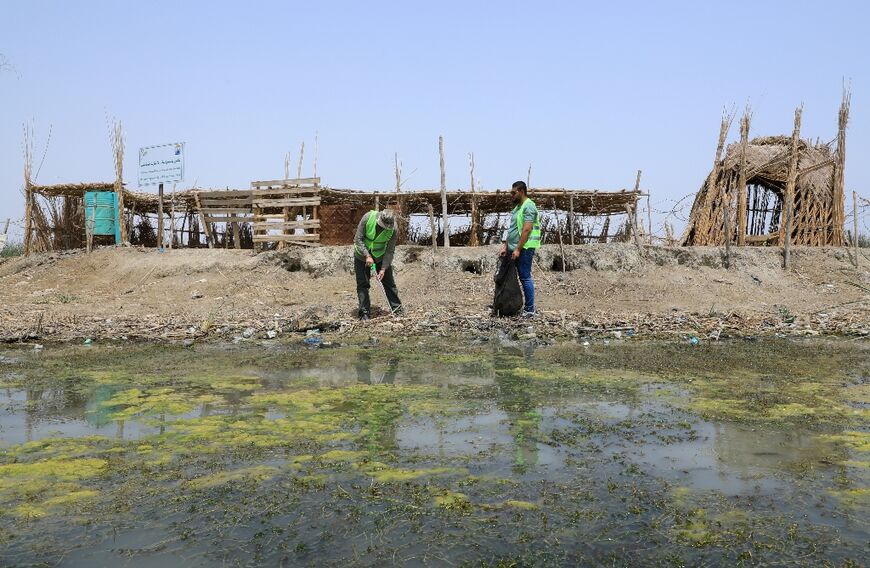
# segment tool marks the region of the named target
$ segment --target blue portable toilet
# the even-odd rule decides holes
[[[120,223],[117,198],[117,194],[113,191],[89,191],[84,193],[85,213],[85,222],[93,228],[93,235],[115,235],[115,244],[120,244],[121,239],[120,232]]]

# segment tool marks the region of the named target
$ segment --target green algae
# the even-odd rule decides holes
[[[143,503],[177,518],[179,542],[205,542],[229,555],[227,543],[237,542],[279,565],[271,550],[297,550],[302,563],[308,550],[329,557],[337,534],[374,534],[384,546],[402,547],[409,533],[429,548],[436,543],[460,551],[459,533],[483,544],[481,550],[496,559],[488,539],[504,542],[513,558],[529,559],[546,539],[557,552],[568,538],[594,543],[605,537],[644,550],[666,550],[685,565],[704,559],[728,565],[751,549],[754,559],[825,558],[799,539],[825,541],[802,524],[791,541],[785,521],[765,517],[714,491],[697,491],[688,479],[673,488],[631,461],[631,456],[613,446],[635,445],[648,451],[691,440],[700,415],[719,421],[747,422],[758,428],[801,425],[819,445],[820,457],[800,457],[812,466],[795,486],[815,488],[855,516],[867,505],[862,483],[867,445],[860,427],[865,416],[846,403],[859,401],[864,391],[851,385],[842,369],[828,377],[792,362],[784,368],[795,372],[781,378],[764,363],[719,374],[696,363],[679,372],[650,372],[634,353],[628,356],[629,368],[593,364],[565,365],[545,349],[535,359],[512,352],[489,355],[482,349],[438,357],[446,372],[475,372],[479,383],[454,386],[402,383],[406,376],[428,376],[433,358],[418,354],[368,352],[372,368],[392,374],[399,365],[394,384],[367,385],[344,380],[362,349],[330,352],[340,370],[338,388],[325,388],[303,369],[326,363],[322,353],[268,355],[261,363],[251,354],[205,354],[190,361],[169,349],[169,365],[158,369],[159,354],[145,349],[131,356],[131,369],[112,371],[108,353],[97,353],[96,362],[107,369],[76,370],[90,355],[80,354],[54,379],[78,393],[110,384],[112,395],[98,404],[116,424],[148,424],[133,440],[102,436],[44,439],[0,449],[0,467],[44,461],[96,460],[103,464],[91,474],[29,485],[24,493],[0,493],[8,518],[36,530],[52,519],[69,519],[73,509],[83,504],[96,525],[130,518]],[[617,400],[635,414],[628,420],[589,407],[570,408],[572,396],[587,402]],[[476,419],[495,415],[500,442],[471,445],[456,440],[491,436]],[[407,438],[414,429],[434,428],[432,446],[416,450]],[[825,463],[842,470],[836,485],[825,485]],[[552,565],[596,563],[568,556],[552,556]],[[743,481],[764,481],[765,474],[752,469],[741,473]],[[9,526],[0,524],[0,541],[9,542]],[[617,528],[624,525],[638,531],[637,541]],[[564,456],[566,473],[548,451]],[[788,480],[797,474],[785,468],[776,474]],[[456,564],[476,558],[459,554]],[[49,368],[58,363],[48,352]]]
[[[279,468],[260,465],[232,470],[220,471],[191,479],[186,484],[191,488],[197,490],[207,489],[231,483],[258,483],[272,478],[280,472]]]

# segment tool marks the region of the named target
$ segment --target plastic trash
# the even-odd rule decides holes
[[[86,345],[90,345],[92,343],[92,339],[91,338],[87,338],[84,340],[84,344]]]
[[[689,341],[690,344],[694,346],[698,345],[700,341],[696,336],[690,336]]]
[[[319,346],[323,342],[322,338],[318,337],[310,336],[312,337],[306,337],[303,341],[306,345],[313,346]]]

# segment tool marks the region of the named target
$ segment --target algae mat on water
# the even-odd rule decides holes
[[[0,566],[420,565],[515,566],[599,565],[622,566],[756,565],[859,566],[868,553],[868,468],[870,464],[868,346],[849,342],[745,342],[698,346],[624,341],[587,346],[565,343],[542,348],[477,341],[474,345],[426,340],[415,344],[350,345],[334,349],[302,349],[288,344],[195,347],[115,345],[49,348],[42,353],[10,348],[0,354]]]

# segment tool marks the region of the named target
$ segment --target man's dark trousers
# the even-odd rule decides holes
[[[369,294],[371,274],[371,269],[366,267],[365,261],[354,256],[354,266],[359,306],[358,316],[370,316],[370,298]],[[394,280],[392,266],[385,271],[382,281],[391,310],[396,313],[401,310],[401,301],[399,297],[398,290]],[[381,268],[381,263],[376,261],[375,266],[378,273]]]

